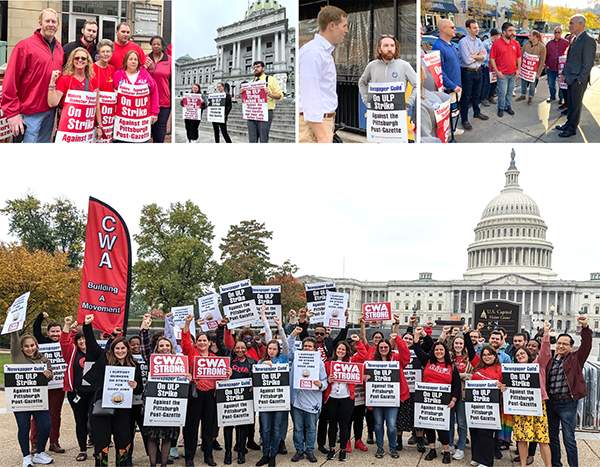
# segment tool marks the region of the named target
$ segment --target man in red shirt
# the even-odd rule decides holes
[[[39,18],[39,27],[30,37],[18,42],[12,52],[8,63],[4,80],[1,107],[12,131],[13,136],[18,137],[22,134],[22,141],[30,143],[50,143],[51,139],[55,116],[55,109],[50,109],[47,100],[48,89],[53,70],[62,70],[63,60],[63,50],[61,45],[55,38],[59,24],[59,17],[56,11],[48,8],[41,11]]]
[[[109,63],[115,67],[115,70],[123,69],[123,60],[125,56],[130,50],[134,50],[137,54],[139,59],[139,63],[143,65],[146,64],[147,60],[146,56],[141,47],[132,40],[131,39],[131,28],[128,22],[123,22],[118,25],[116,36],[116,40],[114,43],[114,51],[111,59]]]
[[[490,68],[497,73],[497,79],[498,117],[502,117],[505,110],[509,115],[514,115],[511,105],[512,95],[516,77],[521,65],[521,49],[519,43],[514,39],[516,32],[514,25],[506,21],[502,26],[502,35],[500,39],[496,40],[492,46],[490,53]]]

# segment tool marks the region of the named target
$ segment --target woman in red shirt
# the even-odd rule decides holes
[[[94,63],[93,67],[95,76],[94,79],[96,86],[101,92],[114,92],[113,75],[114,77],[115,70],[114,66],[109,63],[112,57],[114,47],[113,42],[107,39],[104,39],[99,42],[97,47],[98,53],[98,61]]]
[[[447,384],[451,386],[451,400],[448,405],[450,409],[454,408],[456,404],[460,399],[461,385],[459,372],[453,363],[449,352],[443,342],[436,342],[433,346],[429,356],[429,360],[425,365],[423,370],[422,379],[423,383]],[[430,449],[424,460],[432,460],[437,457],[437,453],[435,449],[436,435],[436,430],[439,440],[443,446],[442,457],[442,463],[447,464],[451,462],[449,447],[449,431],[445,430],[440,430],[426,429],[425,433]]]
[[[151,61],[148,71],[155,81],[158,89],[160,109],[157,120],[152,126],[152,139],[154,143],[164,143],[169,119],[171,112],[171,60],[169,55],[165,53],[166,45],[163,38],[159,36],[153,36],[150,41],[152,52],[148,57]]]
[[[472,464],[484,465],[489,467],[493,467],[496,440],[497,430],[477,429],[470,429],[472,452]],[[489,345],[485,345],[481,352],[480,361],[472,376],[471,380],[496,380],[499,388],[502,389],[502,371],[496,350]]]

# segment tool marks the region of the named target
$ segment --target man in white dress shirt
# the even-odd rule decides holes
[[[337,76],[335,64],[332,54],[336,45],[343,42],[348,31],[348,15],[342,10],[334,6],[324,6],[317,17],[319,32],[315,34],[314,39],[305,44],[300,50],[299,80],[300,136],[300,142],[332,143],[335,121],[335,113],[338,104],[336,88],[337,82]]]

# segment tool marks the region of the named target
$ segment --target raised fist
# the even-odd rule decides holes
[[[92,323],[94,319],[94,315],[93,314],[89,314],[85,316],[85,319],[84,324],[90,324]]]

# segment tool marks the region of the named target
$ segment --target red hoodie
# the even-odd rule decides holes
[[[368,355],[367,350],[365,346],[362,342],[358,342],[356,346],[356,353],[350,358],[350,362],[359,363],[363,363],[367,359]],[[348,389],[351,401],[355,399],[355,384],[348,383]],[[324,393],[323,402],[326,403],[330,395],[332,388],[331,382],[327,387]],[[324,364],[328,377],[331,372],[331,360],[327,360]]]
[[[53,70],[62,70],[64,53],[61,45],[55,38],[53,51],[38,29],[28,38],[17,43],[10,56],[3,84],[3,90],[1,107],[4,113],[5,118],[11,118],[19,114],[30,115],[48,111],[48,88]]]
[[[146,69],[140,66],[138,76],[134,85],[147,85],[150,93],[150,100],[148,108],[150,115],[157,116],[159,112],[159,101],[158,88],[155,81]],[[119,86],[122,81],[131,84],[131,83],[125,71],[121,69],[116,71],[113,80],[114,89],[118,92]]]
[[[163,58],[158,62],[153,62],[153,66],[147,70],[154,79],[157,85],[159,97],[159,106],[162,108],[171,108],[171,59],[167,54],[163,54]]]

